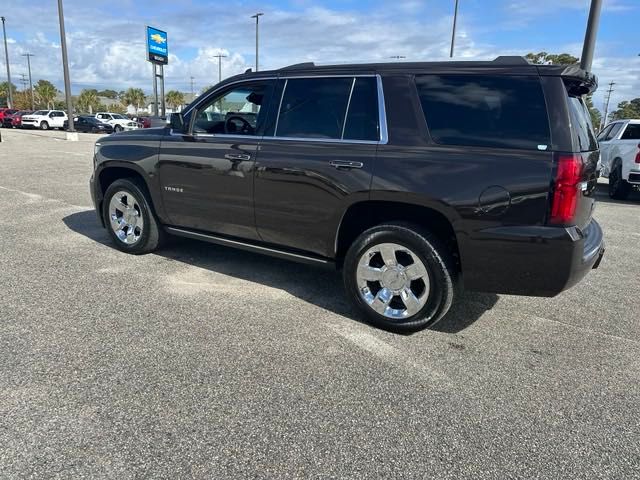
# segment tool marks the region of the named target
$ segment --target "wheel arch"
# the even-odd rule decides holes
[[[348,248],[361,233],[370,228],[385,222],[400,221],[416,224],[427,228],[443,242],[450,250],[456,262],[456,267],[460,270],[460,257],[458,243],[452,222],[443,212],[435,208],[417,204],[385,200],[367,200],[351,204],[344,213],[340,221],[335,237],[334,246],[336,265],[341,267]]]
[[[109,164],[101,168],[96,174],[96,182],[95,189],[97,203],[96,207],[101,213],[105,193],[108,187],[116,180],[128,178],[135,179],[136,183],[142,187],[148,195],[151,207],[157,216],[158,212],[156,205],[160,205],[159,199],[155,198],[153,191],[150,187],[145,175],[136,165],[124,163],[116,163],[114,164]],[[104,221],[101,220],[104,228]],[[99,216],[102,219],[102,215]]]

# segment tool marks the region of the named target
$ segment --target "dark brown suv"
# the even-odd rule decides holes
[[[603,258],[603,231],[592,217],[598,148],[583,97],[597,87],[596,77],[573,66],[538,66],[518,57],[501,57],[491,62],[404,63],[332,66],[296,65],[275,71],[249,72],[223,81],[172,118],[170,127],[133,131],[100,139],[96,146],[91,189],[98,216],[121,251],[144,254],[157,248],[166,234],[184,236],[314,264],[342,268],[347,294],[373,324],[406,331],[436,322],[447,312],[459,289],[550,297],[575,284]]]

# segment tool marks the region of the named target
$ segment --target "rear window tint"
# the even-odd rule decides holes
[[[624,132],[621,137],[621,140],[640,140],[640,124],[628,124]]]
[[[426,75],[415,78],[423,110],[431,136],[436,143],[454,145],[482,146],[536,150],[546,149],[550,143],[550,133],[545,101],[539,77],[513,77],[482,75]]]
[[[569,109],[571,120],[572,134],[579,150],[583,152],[597,150],[598,146],[596,138],[591,121],[590,115],[586,106],[581,97],[569,96]]]

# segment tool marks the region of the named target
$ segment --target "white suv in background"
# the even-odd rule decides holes
[[[22,116],[22,127],[32,127],[39,128],[43,130],[47,130],[51,128],[57,128],[62,129],[67,118],[67,114],[63,111],[59,110],[38,110],[31,114]]]
[[[633,187],[640,188],[640,119],[614,121],[604,128],[598,137],[601,155],[601,175],[609,179],[609,194],[611,198],[620,199],[626,199]]]
[[[112,125],[114,129],[114,132],[118,132],[126,130],[134,130],[140,128],[140,125],[121,114],[108,112],[98,112],[95,116],[97,119],[105,123]]]

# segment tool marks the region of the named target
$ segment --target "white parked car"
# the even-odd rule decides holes
[[[140,124],[131,120],[125,116],[121,114],[108,112],[98,112],[95,116],[97,119],[105,123],[112,125],[114,129],[114,132],[118,132],[128,130],[134,130],[140,128]]]
[[[614,121],[604,128],[598,137],[601,155],[601,175],[609,179],[609,194],[611,198],[620,199],[626,199],[633,187],[640,188],[640,119]]]
[[[32,127],[39,128],[43,130],[47,130],[51,128],[58,128],[62,129],[67,118],[67,114],[63,111],[59,110],[38,110],[31,114],[22,116],[22,127]]]

